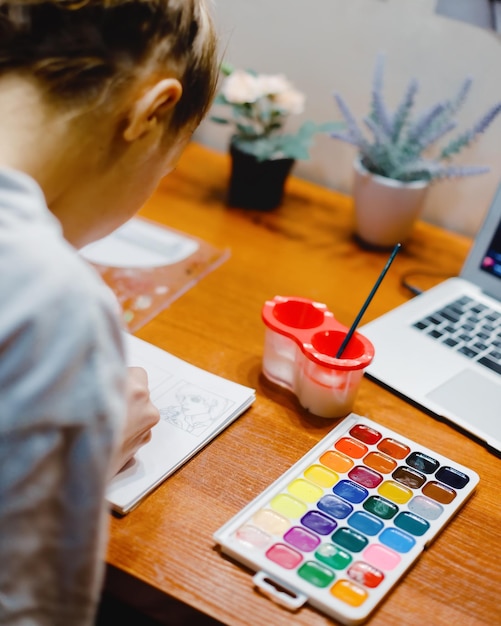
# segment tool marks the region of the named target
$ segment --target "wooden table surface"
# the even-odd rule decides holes
[[[135,334],[198,366],[256,389],[258,395],[253,406],[125,517],[111,519],[109,551],[107,555],[109,588],[168,624],[169,598],[174,598],[228,625],[256,626],[325,625],[334,621],[307,605],[293,614],[254,590],[250,572],[219,553],[211,534],[269,485],[333,428],[336,422],[312,416],[300,407],[294,396],[269,383],[261,373],[264,327],[260,316],[263,303],[275,295],[296,295],[326,303],[342,323],[350,325],[384,266],[389,253],[363,250],[352,237],[352,200],[347,196],[295,178],[289,180],[283,206],[271,212],[247,211],[224,206],[230,166],[228,156],[191,143],[173,174],[166,178],[140,214],[202,238],[219,247],[231,249],[231,257]],[[366,622],[374,626],[501,625],[501,512],[500,499],[501,460],[473,440],[438,421],[364,377],[353,410],[477,471],[481,480],[475,494]],[[400,282],[409,272],[413,281],[425,287],[459,271],[471,240],[420,222],[397,257],[361,322],[366,322],[412,297]]]

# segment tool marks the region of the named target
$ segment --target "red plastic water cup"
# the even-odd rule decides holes
[[[261,317],[266,326],[265,343],[263,357],[263,372],[268,379],[294,393],[302,406],[315,415],[328,418],[342,418],[351,412],[364,371],[374,357],[374,346],[368,339],[356,331],[349,341],[340,358],[335,357],[349,329],[337,321],[326,305],[306,298],[276,296],[264,304]]]

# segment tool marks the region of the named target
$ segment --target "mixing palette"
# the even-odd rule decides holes
[[[252,579],[259,590],[288,609],[297,610],[306,602],[345,624],[360,624],[364,620],[473,492],[480,479],[475,472],[368,419],[352,413],[267,489],[213,535],[223,552],[257,572]]]

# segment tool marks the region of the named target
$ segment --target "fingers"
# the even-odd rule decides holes
[[[138,432],[145,433],[157,424],[160,419],[160,415],[158,410],[151,401],[147,373],[145,369],[140,367],[130,367],[128,370],[128,401],[129,409],[137,413],[138,420],[137,425]]]
[[[138,451],[142,447],[151,440],[152,435],[151,430],[160,420],[160,415],[158,410],[151,401],[146,370],[140,367],[129,367],[127,373],[127,387],[126,392],[127,408],[124,427],[121,440],[114,465],[115,471],[117,471],[126,465]]]

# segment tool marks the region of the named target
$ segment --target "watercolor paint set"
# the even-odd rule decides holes
[[[294,465],[213,535],[224,553],[254,571],[253,582],[260,591],[289,610],[297,610],[306,602],[340,622],[349,625],[362,623],[472,494],[480,479],[474,471],[364,417],[351,413]]]

